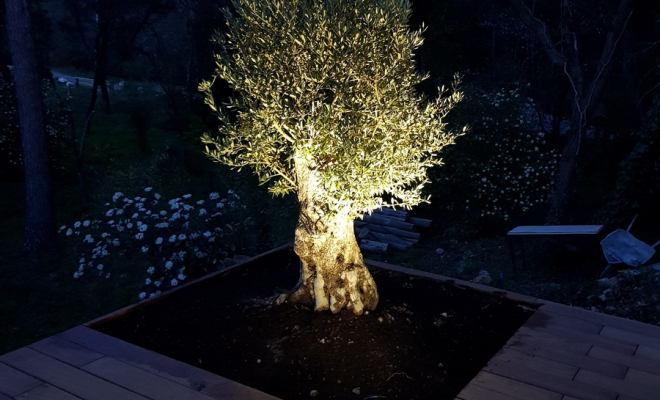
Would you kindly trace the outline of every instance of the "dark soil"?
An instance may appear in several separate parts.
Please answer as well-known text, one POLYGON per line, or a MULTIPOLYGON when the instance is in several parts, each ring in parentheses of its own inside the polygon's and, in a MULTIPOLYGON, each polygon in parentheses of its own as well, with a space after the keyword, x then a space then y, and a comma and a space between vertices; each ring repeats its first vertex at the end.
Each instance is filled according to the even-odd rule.
POLYGON ((328 312, 315 313, 306 305, 285 303, 278 306, 275 301, 279 295, 295 285, 299 273, 297 257, 291 250, 283 250, 252 261, 246 265, 189 286, 121 317, 93 327, 102 332, 255 388, 286 400, 309 399, 312 392, 319 399, 453 399, 533 312, 528 307, 501 297, 486 294, 446 283, 379 269, 372 269, 379 290, 380 303, 376 311, 357 317, 347 310, 334 315, 328 312))

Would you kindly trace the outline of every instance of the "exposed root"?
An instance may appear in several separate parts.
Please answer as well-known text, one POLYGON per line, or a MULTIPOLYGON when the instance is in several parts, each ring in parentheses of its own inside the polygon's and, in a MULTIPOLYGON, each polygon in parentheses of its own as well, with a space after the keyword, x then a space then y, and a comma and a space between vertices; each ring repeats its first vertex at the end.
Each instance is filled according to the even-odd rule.
POLYGON ((333 313, 337 313, 344 308, 351 310, 357 315, 361 315, 366 310, 373 310, 377 306, 378 298, 376 285, 366 267, 353 265, 343 270, 332 269, 328 271, 314 269, 313 273, 305 277, 305 272, 310 270, 305 266, 301 267, 302 274, 298 285, 289 297, 291 302, 314 303, 314 311, 321 311, 329 310, 333 313))

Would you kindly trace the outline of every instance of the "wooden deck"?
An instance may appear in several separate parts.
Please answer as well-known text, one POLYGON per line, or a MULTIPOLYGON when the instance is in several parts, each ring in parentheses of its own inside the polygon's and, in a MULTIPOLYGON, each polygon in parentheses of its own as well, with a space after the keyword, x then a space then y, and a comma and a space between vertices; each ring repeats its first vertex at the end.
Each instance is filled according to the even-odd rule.
POLYGON ((553 303, 545 302, 541 307, 456 398, 463 400, 660 400, 660 327, 645 324, 553 303))
MULTIPOLYGON (((455 400, 660 400, 660 327, 596 313, 549 302, 468 282, 463 282, 420 271, 369 261, 369 265, 449 282, 540 306, 530 318, 462 391, 455 400)), ((21 399, 52 400, 185 400, 189 399, 258 400, 277 400, 276 398, 240 384, 95 331, 85 326, 80 326, 4 355, 0 356, 0 400, 21 399)))
POLYGON ((0 400, 18 399, 49 400, 208 400, 214 399, 231 400, 277 400, 276 398, 235 382, 103 334, 86 327, 80 326, 6 354, 0 357, 0 400))

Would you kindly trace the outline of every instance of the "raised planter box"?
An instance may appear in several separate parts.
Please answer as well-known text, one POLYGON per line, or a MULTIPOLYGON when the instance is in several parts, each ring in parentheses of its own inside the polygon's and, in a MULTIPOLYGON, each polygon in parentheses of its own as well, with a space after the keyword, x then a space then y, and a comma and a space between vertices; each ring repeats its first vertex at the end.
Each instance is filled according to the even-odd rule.
MULTIPOLYGON (((316 397, 326 399, 397 399, 424 398, 453 399, 487 363, 532 313, 532 299, 419 271, 368 261, 382 297, 378 309, 358 318, 348 311, 337 314, 311 312, 308 306, 285 303, 279 306, 275 305, 278 295, 294 286, 298 277, 298 261, 290 246, 284 246, 227 269, 182 286, 155 298, 146 300, 85 324, 100 338, 111 336, 165 360, 170 364, 175 360, 192 366, 196 383, 187 386, 203 391, 211 376, 240 383, 237 388, 257 388, 250 398, 270 395, 289 400, 316 397)), ((148 367, 161 371, 158 365, 148 367)), ((78 332, 81 337, 91 334, 78 332)))

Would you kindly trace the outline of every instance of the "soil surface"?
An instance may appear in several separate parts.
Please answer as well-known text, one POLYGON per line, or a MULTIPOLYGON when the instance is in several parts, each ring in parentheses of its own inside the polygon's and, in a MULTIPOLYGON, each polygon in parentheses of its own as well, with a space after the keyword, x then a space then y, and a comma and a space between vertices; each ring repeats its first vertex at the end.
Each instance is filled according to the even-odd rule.
POLYGON ((121 317, 94 327, 99 331, 247 385, 283 399, 453 399, 533 312, 526 306, 506 299, 445 283, 379 269, 372 269, 380 295, 380 302, 376 310, 359 317, 346 310, 334 315, 328 312, 315 313, 306 305, 286 303, 276 306, 278 296, 294 286, 298 278, 299 270, 297 258, 291 250, 283 250, 253 261, 246 265, 189 286, 121 317))

